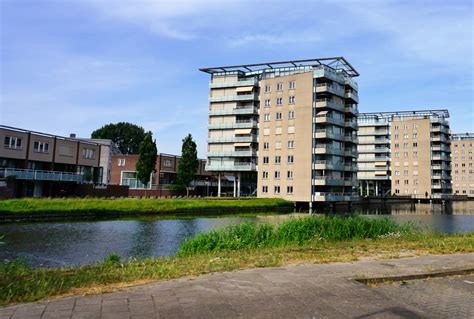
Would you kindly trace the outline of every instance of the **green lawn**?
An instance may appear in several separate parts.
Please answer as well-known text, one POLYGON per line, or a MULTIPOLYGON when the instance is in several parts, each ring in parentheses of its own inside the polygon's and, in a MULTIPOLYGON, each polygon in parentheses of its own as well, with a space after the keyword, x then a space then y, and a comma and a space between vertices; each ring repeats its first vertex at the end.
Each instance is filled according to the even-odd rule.
POLYGON ((32 214, 55 213, 87 213, 92 212, 97 213, 120 212, 154 213, 167 212, 181 212, 193 210, 218 209, 270 208, 275 207, 292 207, 294 203, 280 199, 204 199, 137 199, 131 198, 117 199, 80 198, 82 199, 17 199, 0 201, 0 214, 32 214))

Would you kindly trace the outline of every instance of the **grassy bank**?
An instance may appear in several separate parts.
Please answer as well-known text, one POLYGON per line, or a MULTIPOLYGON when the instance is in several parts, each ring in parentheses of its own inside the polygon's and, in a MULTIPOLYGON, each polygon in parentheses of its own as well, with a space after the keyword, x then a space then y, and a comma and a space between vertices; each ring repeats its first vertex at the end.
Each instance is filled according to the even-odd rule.
POLYGON ((175 212, 180 212, 200 210, 267 208, 292 207, 293 203, 280 199, 257 199, 235 200, 231 199, 227 200, 221 199, 135 199, 131 198, 119 199, 107 199, 88 198, 84 199, 17 199, 0 201, 0 215, 51 214, 58 213, 65 214, 104 213, 110 213, 131 212, 144 214, 148 213, 175 212))
POLYGON ((11 262, 0 265, 0 303, 5 304, 38 300, 52 296, 79 293, 95 293, 107 291, 125 285, 197 275, 219 271, 228 271, 247 268, 277 266, 302 262, 322 263, 355 260, 360 257, 370 256, 380 258, 392 258, 415 255, 460 253, 473 252, 474 233, 449 235, 423 233, 415 231, 410 227, 401 227, 389 221, 371 220, 360 218, 326 218, 319 217, 288 221, 277 227, 266 225, 257 226, 246 224, 231 227, 199 236, 189 240, 182 246, 179 254, 174 257, 121 261, 119 256, 110 256, 100 263, 83 267, 55 269, 30 269, 21 262, 11 262))

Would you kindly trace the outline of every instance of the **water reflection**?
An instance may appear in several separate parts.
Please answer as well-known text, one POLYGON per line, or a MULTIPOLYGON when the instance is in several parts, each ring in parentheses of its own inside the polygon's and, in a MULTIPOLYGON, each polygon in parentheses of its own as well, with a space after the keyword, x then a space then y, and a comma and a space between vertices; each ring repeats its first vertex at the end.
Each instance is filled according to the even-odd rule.
MULTIPOLYGON (((294 214, 269 216, 177 219, 164 220, 160 219, 69 222, 0 224, 0 234, 6 236, 3 240, 4 244, 0 245, 0 260, 8 259, 23 258, 31 265, 37 267, 41 266, 52 267, 87 264, 99 261, 112 251, 126 259, 132 257, 138 258, 164 256, 174 254, 184 240, 201 232, 223 227, 232 223, 239 223, 245 220, 260 222, 278 223, 294 214)), ((423 228, 444 232, 466 232, 474 230, 474 202, 456 202, 451 205, 407 204, 373 207, 365 207, 354 211, 359 214, 369 215, 373 218, 388 217, 401 223, 412 222, 423 228)))

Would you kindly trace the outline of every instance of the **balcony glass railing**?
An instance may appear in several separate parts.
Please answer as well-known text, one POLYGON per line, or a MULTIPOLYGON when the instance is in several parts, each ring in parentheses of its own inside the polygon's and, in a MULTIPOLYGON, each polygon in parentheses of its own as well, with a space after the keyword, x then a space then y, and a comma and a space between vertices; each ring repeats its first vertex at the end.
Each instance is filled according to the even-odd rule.
POLYGON ((218 102, 237 101, 246 101, 257 100, 258 98, 259 97, 255 94, 243 94, 243 95, 223 96, 211 96, 209 99, 210 102, 218 102))
POLYGON ((258 141, 258 137, 256 136, 246 136, 240 137, 231 136, 227 137, 214 137, 208 138, 208 143, 223 143, 242 142, 256 142, 258 141))
POLYGON ((216 88, 233 87, 248 86, 252 86, 256 84, 258 79, 254 78, 253 79, 247 80, 232 81, 226 82, 218 82, 210 83, 210 88, 216 88))
POLYGON ((18 179, 27 180, 55 181, 78 182, 82 182, 84 179, 84 175, 79 173, 64 172, 54 171, 34 170, 22 169, 7 168, 3 169, 0 169, 0 176, 5 178, 10 176, 14 176, 18 179))

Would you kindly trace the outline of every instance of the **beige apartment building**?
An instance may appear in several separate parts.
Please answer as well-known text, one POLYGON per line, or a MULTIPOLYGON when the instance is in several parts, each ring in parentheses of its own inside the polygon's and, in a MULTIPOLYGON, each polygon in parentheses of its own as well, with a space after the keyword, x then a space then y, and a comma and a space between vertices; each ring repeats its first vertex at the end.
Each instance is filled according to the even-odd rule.
POLYGON ((209 118, 208 163, 207 170, 225 176, 233 173, 237 186, 233 188, 235 197, 241 195, 239 183, 243 172, 252 171, 258 198, 277 197, 300 202, 337 201, 349 201, 355 199, 357 182, 355 161, 357 156, 357 124, 358 104, 357 85, 353 77, 360 75, 343 57, 277 62, 200 69, 212 75, 209 118))
POLYGON ((453 134, 452 137, 451 149, 453 192, 456 195, 462 195, 470 197, 474 197, 474 154, 473 156, 474 148, 474 133, 465 133, 463 134, 453 134))
POLYGON ((442 198, 449 197, 452 193, 450 167, 450 132, 448 120, 449 114, 447 110, 424 110, 422 111, 412 111, 369 113, 360 114, 359 120, 358 173, 360 194, 364 196, 384 196, 390 194, 397 196, 409 196, 415 198, 442 198))

